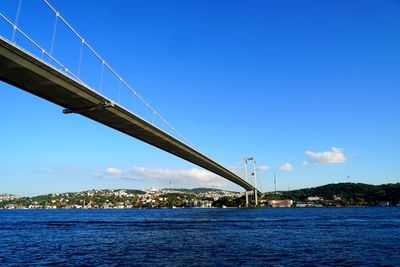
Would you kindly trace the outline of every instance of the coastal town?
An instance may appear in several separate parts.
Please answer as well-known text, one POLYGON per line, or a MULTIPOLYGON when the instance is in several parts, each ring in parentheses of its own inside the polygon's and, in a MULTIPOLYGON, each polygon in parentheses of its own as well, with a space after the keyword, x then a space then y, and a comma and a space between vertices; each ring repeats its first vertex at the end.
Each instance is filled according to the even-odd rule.
MULTIPOLYGON (((214 208, 245 207, 245 193, 211 188, 178 189, 174 188, 159 189, 151 187, 145 190, 121 189, 89 190, 80 192, 56 193, 31 197, 23 197, 10 194, 0 194, 0 209, 121 209, 144 208, 214 208)), ((374 206, 385 207, 393 206, 400 207, 399 193, 400 189, 400 184, 391 184, 376 186, 361 184, 345 184, 332 184, 319 187, 281 192, 272 192, 266 193, 260 198, 258 207, 286 208, 295 207, 301 208, 316 207, 374 206)))
MULTIPOLYGON (((244 203, 245 194, 237 192, 204 188, 188 189, 165 189, 159 190, 153 187, 144 191, 127 189, 105 190, 91 190, 74 193, 57 193, 32 197, 24 197, 8 194, 4 194, 0 195, 0 209, 120 209, 143 208, 211 208, 216 207, 220 208, 233 207, 244 207, 244 203)), ((293 207, 293 200, 286 199, 280 200, 272 200, 260 199, 260 207, 293 207)), ((307 206, 323 206, 312 202, 308 202, 307 206)))
POLYGON ((242 194, 230 191, 201 188, 189 190, 187 189, 165 189, 159 190, 153 187, 143 191, 139 190, 123 189, 97 190, 96 189, 74 193, 57 193, 32 197, 22 197, 9 194, 4 194, 0 195, 0 209, 96 209, 119 209, 142 208, 171 208, 182 207, 205 208, 211 208, 216 202, 222 198, 232 199, 241 197, 242 194))

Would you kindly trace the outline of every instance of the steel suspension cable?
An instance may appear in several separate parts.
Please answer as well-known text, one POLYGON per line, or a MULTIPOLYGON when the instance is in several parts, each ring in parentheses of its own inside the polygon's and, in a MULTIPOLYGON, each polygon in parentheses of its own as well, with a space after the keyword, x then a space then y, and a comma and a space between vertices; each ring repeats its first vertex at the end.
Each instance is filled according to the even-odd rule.
POLYGON ((61 21, 65 23, 65 24, 88 48, 101 62, 104 62, 104 65, 119 79, 121 79, 122 83, 131 91, 135 94, 134 95, 158 117, 160 118, 160 120, 175 132, 181 139, 183 141, 194 149, 200 151, 174 127, 153 108, 124 80, 122 78, 100 55, 95 49, 86 42, 83 38, 68 22, 49 2, 48 0, 43 0, 48 7, 56 14, 57 18, 59 17, 61 21))
POLYGON ((102 89, 103 85, 104 71, 104 63, 106 62, 102 61, 101 73, 100 80, 100 92, 102 92, 103 88, 102 89))
POLYGON ((19 0, 18 6, 17 9, 16 16, 14 24, 15 26, 13 28, 12 39, 11 39, 14 44, 15 42, 15 37, 17 29, 17 27, 19 20, 20 13, 22 5, 22 0, 19 0))
POLYGON ((55 20, 54 24, 52 38, 51 43, 50 54, 53 55, 54 49, 55 40, 56 36, 57 27, 59 15, 59 14, 57 11, 55 20))
POLYGON ((81 80, 64 65, 60 62, 53 56, 43 48, 31 38, 24 32, 20 29, 14 24, 5 16, 1 13, 0 12, 0 17, 1 17, 8 23, 13 27, 20 33, 29 41, 35 46, 44 54, 48 56, 58 65, 60 66, 63 71, 64 71, 70 76, 76 80, 84 84, 81 80))
POLYGON ((82 45, 84 45, 84 41, 81 41, 80 56, 79 56, 78 71, 77 76, 80 77, 81 66, 82 62, 83 50, 84 46, 82 45))

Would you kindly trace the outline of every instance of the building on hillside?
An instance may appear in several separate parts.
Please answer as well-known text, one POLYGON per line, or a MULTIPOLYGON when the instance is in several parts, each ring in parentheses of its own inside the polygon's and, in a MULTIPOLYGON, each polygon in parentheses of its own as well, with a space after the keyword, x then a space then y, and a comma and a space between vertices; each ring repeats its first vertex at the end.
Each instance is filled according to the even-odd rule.
POLYGON ((390 203, 386 201, 380 201, 377 206, 380 207, 389 207, 390 205, 390 203))
POLYGON ((305 203, 303 202, 298 202, 296 203, 296 207, 301 208, 317 207, 323 207, 323 205, 315 202, 310 201, 305 203))
POLYGON ((268 203, 269 206, 275 208, 288 208, 292 207, 293 203, 293 200, 285 199, 283 200, 269 200, 268 203))
POLYGON ((212 206, 212 201, 206 200, 191 200, 193 201, 189 201, 188 206, 189 204, 189 207, 208 208, 211 208, 212 206))
POLYGON ((323 200, 323 198, 318 196, 311 196, 306 199, 309 201, 318 201, 323 200))

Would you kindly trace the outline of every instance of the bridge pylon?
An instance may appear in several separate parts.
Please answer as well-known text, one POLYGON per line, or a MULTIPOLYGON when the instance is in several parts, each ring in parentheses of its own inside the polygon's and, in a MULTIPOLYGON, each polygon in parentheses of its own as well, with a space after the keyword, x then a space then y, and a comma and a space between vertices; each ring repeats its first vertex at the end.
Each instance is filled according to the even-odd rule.
POLYGON ((256 161, 255 157, 246 157, 248 158, 244 158, 244 165, 245 163, 244 170, 245 180, 251 183, 251 177, 253 181, 254 189, 250 191, 246 190, 245 194, 246 200, 246 207, 250 206, 249 196, 254 202, 254 206, 257 207, 258 205, 258 199, 257 180, 257 176, 256 161), (250 169, 250 174, 249 171, 249 167, 250 169), (253 196, 255 197, 250 197, 253 196))

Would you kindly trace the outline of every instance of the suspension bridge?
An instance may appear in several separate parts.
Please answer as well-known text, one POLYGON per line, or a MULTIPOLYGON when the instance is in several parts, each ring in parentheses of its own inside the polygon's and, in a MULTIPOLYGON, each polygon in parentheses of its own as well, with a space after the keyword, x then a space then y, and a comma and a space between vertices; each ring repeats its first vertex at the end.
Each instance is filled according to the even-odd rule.
POLYGON ((115 71, 110 65, 47 0, 43 0, 43 8, 47 8, 54 18, 54 22, 51 43, 47 48, 35 40, 18 25, 23 0, 19 0, 14 21, 1 12, 0 17, 3 22, 0 26, 8 25, 11 33, 10 39, 0 35, 0 80, 63 107, 65 114, 74 113, 79 114, 163 150, 212 172, 240 186, 246 190, 246 199, 250 193, 254 196, 254 200, 257 205, 257 196, 262 194, 257 188, 255 181, 255 161, 253 157, 245 159, 246 166, 248 160, 253 160, 253 167, 254 185, 250 181, 247 174, 247 165, 245 179, 238 175, 201 152, 194 146, 147 102, 138 94, 136 90, 115 71), (55 56, 55 41, 57 37, 57 29, 62 25, 70 31, 79 44, 80 49, 77 67, 74 71, 55 56), (85 83, 82 73, 84 65, 83 53, 90 53, 96 60, 101 69, 97 90, 85 83), (149 117, 140 116, 136 111, 137 107, 130 108, 129 102, 135 101, 144 107, 149 117), (111 94, 104 94, 106 87, 118 88, 111 94), (29 45, 23 47, 17 41, 18 37, 25 40, 29 45), (110 81, 115 81, 113 86, 110 81))

